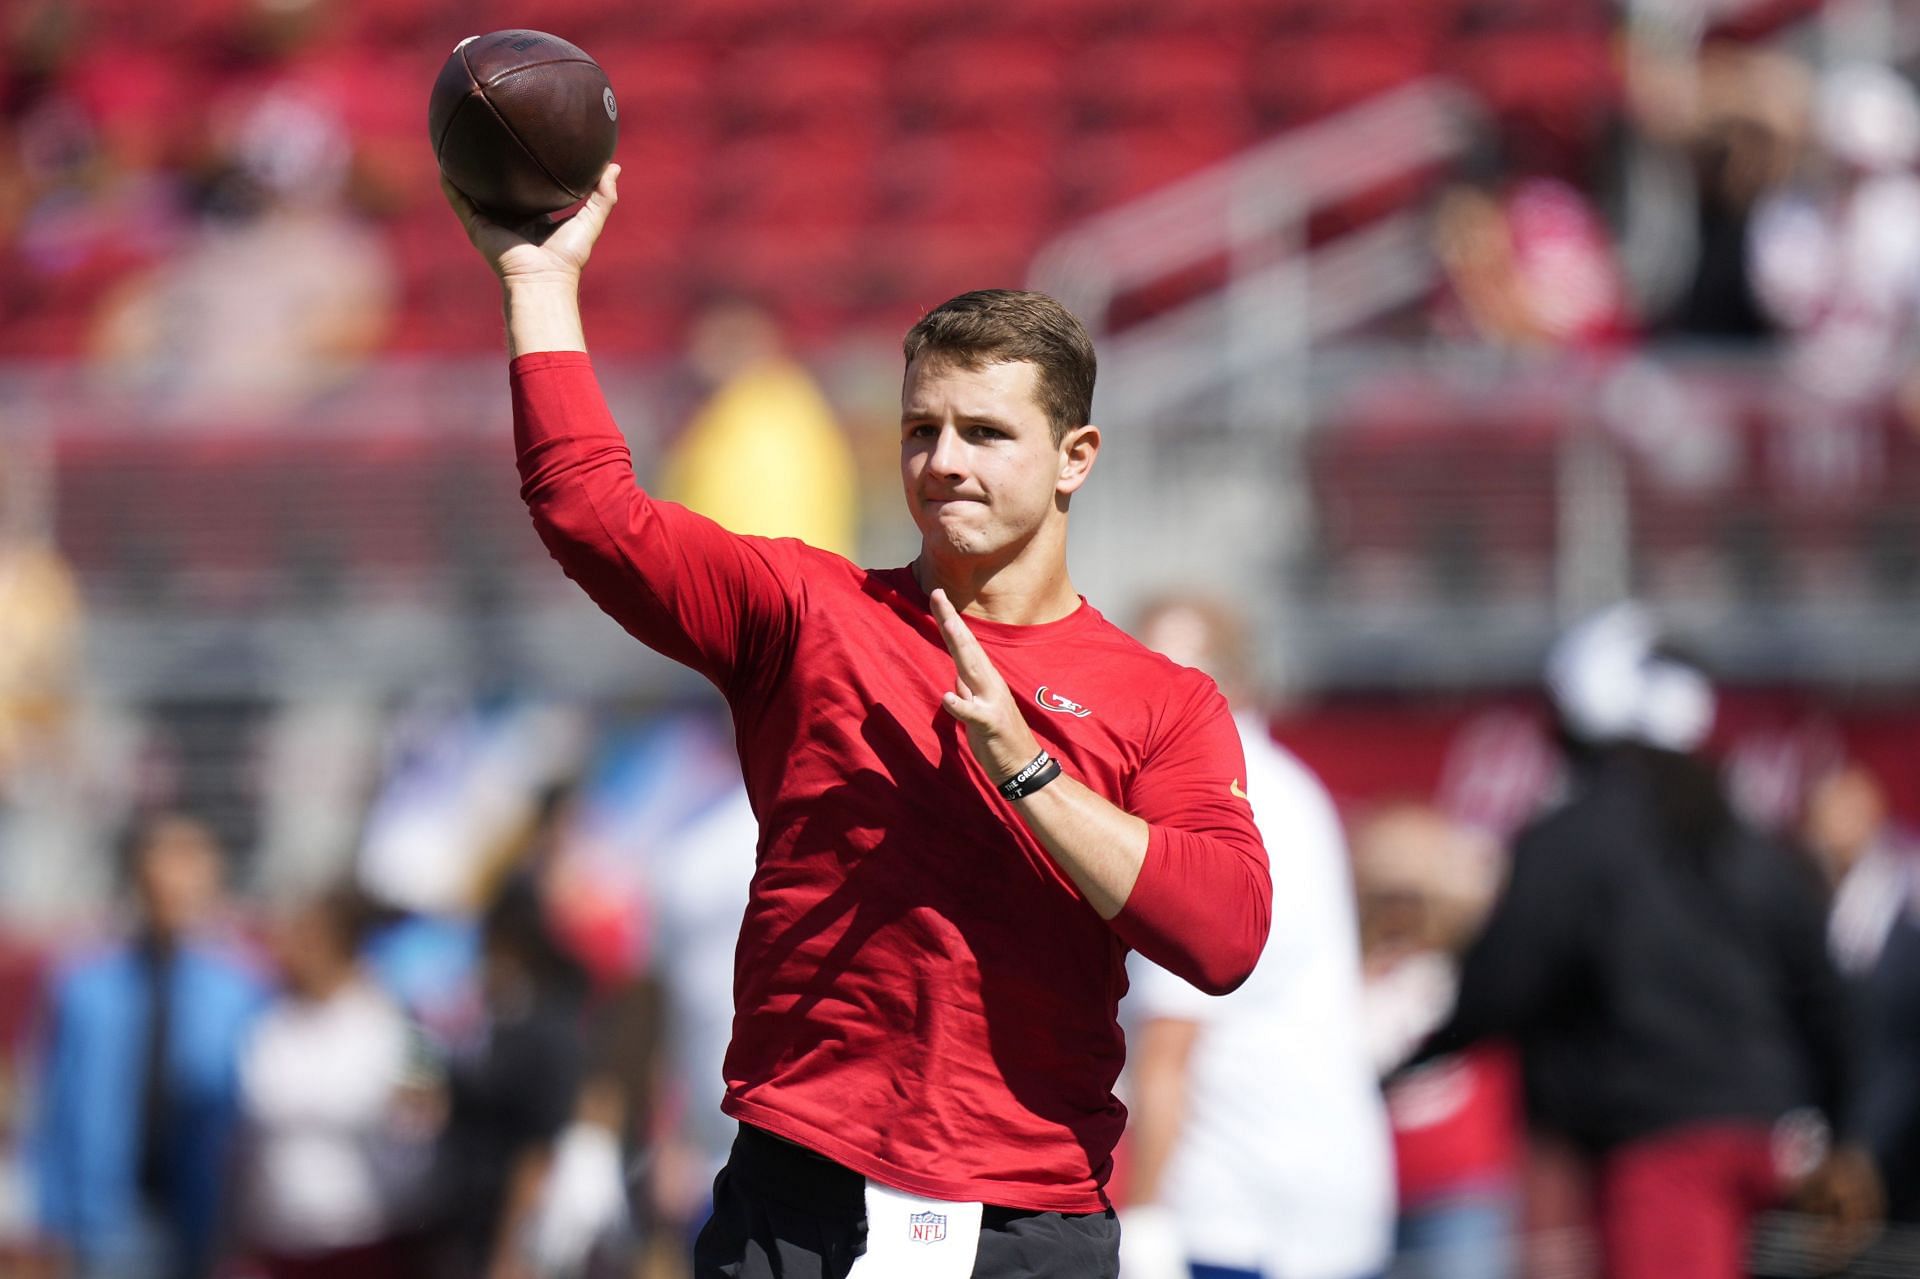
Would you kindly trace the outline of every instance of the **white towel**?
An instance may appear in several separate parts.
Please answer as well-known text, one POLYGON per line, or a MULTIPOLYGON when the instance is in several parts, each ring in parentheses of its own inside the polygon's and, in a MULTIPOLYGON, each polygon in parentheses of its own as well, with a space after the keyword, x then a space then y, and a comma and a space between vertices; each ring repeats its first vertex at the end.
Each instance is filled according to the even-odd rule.
POLYGON ((848 1279, 969 1279, 975 1262, 984 1205, 978 1202, 951 1202, 913 1195, 867 1180, 865 1185, 867 1232, 866 1249, 849 1271, 848 1279))

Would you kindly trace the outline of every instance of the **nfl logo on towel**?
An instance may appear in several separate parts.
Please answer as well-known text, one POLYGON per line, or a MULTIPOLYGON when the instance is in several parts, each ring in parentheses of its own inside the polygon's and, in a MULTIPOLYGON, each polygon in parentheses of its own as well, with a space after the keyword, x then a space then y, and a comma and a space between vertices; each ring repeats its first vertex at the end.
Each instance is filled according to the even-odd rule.
POLYGON ((943 1214, 925 1212, 910 1215, 908 1219, 909 1227, 909 1241, 919 1243, 936 1243, 942 1241, 946 1236, 947 1217, 943 1214))

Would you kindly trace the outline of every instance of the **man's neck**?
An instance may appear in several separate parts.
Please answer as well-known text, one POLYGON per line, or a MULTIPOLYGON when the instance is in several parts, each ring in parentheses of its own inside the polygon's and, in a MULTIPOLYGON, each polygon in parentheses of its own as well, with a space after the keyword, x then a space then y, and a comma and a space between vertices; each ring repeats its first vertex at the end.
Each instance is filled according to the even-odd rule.
POLYGON ((964 557, 938 556, 924 548, 913 566, 916 581, 926 593, 940 587, 963 615, 1012 625, 1034 625, 1059 620, 1073 613, 1082 603, 1069 578, 1063 556, 1025 555, 1003 565, 964 557))

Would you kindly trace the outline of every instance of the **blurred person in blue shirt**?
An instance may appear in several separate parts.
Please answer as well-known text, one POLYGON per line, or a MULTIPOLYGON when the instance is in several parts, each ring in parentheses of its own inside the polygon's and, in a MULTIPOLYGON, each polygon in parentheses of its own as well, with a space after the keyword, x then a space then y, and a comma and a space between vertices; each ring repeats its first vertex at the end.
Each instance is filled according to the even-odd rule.
POLYGON ((221 852, 210 829, 185 815, 165 814, 143 823, 132 842, 130 867, 139 915, 128 938, 67 966, 52 988, 35 1139, 36 1192, 42 1228, 84 1279, 189 1279, 211 1273, 227 1155, 235 1114, 237 1065, 242 1042, 263 998, 263 987, 237 954, 214 938, 209 929, 220 893, 221 852))

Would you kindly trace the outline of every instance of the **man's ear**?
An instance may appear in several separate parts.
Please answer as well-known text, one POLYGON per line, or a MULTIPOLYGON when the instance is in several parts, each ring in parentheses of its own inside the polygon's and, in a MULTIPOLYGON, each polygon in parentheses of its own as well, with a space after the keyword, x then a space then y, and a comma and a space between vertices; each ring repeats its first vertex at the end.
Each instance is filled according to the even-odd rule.
POLYGON ((1095 462, 1101 443, 1101 431, 1096 425, 1088 424, 1069 431, 1059 445, 1059 468, 1055 491, 1062 496, 1070 495, 1085 482, 1095 462))

